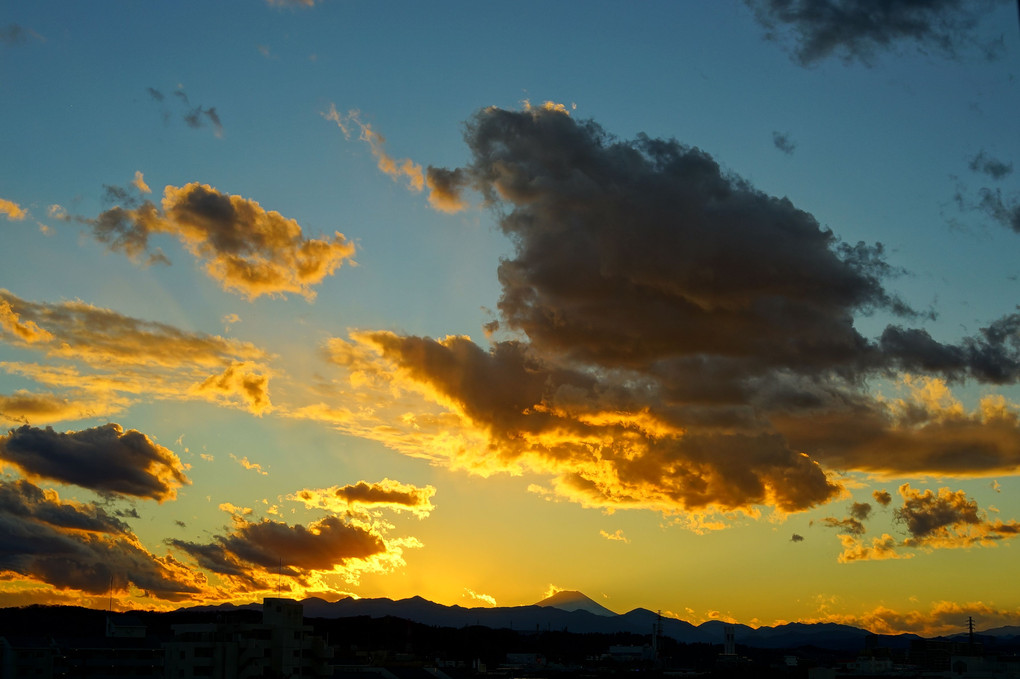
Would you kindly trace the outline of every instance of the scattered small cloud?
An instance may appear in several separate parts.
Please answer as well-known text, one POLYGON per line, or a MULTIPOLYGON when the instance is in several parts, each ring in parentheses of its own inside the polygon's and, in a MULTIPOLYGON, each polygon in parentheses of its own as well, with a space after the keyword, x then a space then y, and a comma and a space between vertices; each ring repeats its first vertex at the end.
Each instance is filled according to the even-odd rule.
MULTIPOLYGON (((183 107, 177 114, 184 123, 190 128, 197 129, 204 127, 209 124, 217 137, 223 137, 223 124, 215 107, 205 107, 201 105, 192 106, 189 98, 183 87, 179 86, 172 91, 172 95, 178 100, 183 107)), ((163 92, 153 87, 147 87, 146 90, 152 100, 160 104, 164 122, 168 122, 173 116, 169 108, 164 105, 167 99, 163 92)))
POLYGON ((464 596, 468 597, 470 600, 484 603, 492 607, 496 607, 497 603, 496 599, 490 595, 478 593, 468 588, 464 588, 464 596))
POLYGON ((614 533, 610 533, 604 530, 600 530, 600 534, 604 539, 612 541, 618 541, 626 543, 630 542, 629 538, 626 537, 621 529, 617 529, 614 533))
POLYGON ((425 518, 435 509, 431 500, 437 490, 431 485, 419 487, 386 478, 376 483, 361 481, 357 483, 323 489, 305 489, 292 494, 288 499, 301 502, 310 507, 317 507, 338 513, 342 513, 357 508, 367 509, 384 508, 400 512, 405 511, 411 512, 420 518, 425 518))
POLYGON ((317 0, 266 0, 266 3, 270 6, 284 8, 311 8, 316 4, 317 0))
POLYGON ((791 537, 790 541, 795 542, 801 542, 805 540, 805 538, 801 535, 794 533, 791 537))
POLYGON ((796 148, 796 144, 792 139, 788 133, 784 133, 777 131, 773 131, 772 135, 774 144, 777 149, 788 155, 792 155, 796 148))
POLYGON ((238 457, 234 454, 230 454, 231 459, 232 459, 245 469, 248 470, 254 471, 263 476, 268 476, 268 471, 264 470, 260 464, 249 461, 247 456, 242 457, 238 457))
POLYGON ((877 502, 884 507, 888 506, 892 501, 892 495, 888 491, 884 490, 876 490, 872 492, 872 496, 875 500, 877 502))
POLYGON ((16 203, 12 201, 0 198, 0 214, 3 214, 8 220, 17 221, 25 219, 28 215, 28 211, 16 203))
POLYGON ((18 24, 11 23, 4 26, 0 27, 0 45, 12 47, 13 46, 25 44, 31 38, 38 41, 45 41, 45 38, 31 29, 27 29, 18 24))
POLYGON ((137 170, 131 183, 140 193, 147 194, 151 193, 151 190, 144 180, 143 172, 137 170))

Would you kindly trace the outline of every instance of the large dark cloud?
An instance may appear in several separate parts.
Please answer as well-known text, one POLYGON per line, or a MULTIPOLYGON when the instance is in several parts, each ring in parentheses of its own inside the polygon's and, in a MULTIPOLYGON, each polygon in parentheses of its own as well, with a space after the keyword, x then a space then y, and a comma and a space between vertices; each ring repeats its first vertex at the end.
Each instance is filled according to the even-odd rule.
POLYGON ((809 65, 835 55, 847 61, 859 60, 868 63, 880 52, 895 50, 902 44, 912 44, 923 50, 934 51, 953 58, 963 51, 976 48, 989 58, 995 56, 1000 45, 996 42, 981 45, 974 36, 974 30, 981 16, 1001 0, 817 0, 745 0, 767 31, 767 38, 794 42, 793 55, 802 65, 809 65))
POLYGON ((158 557, 145 550, 126 524, 97 505, 61 501, 55 493, 43 490, 28 481, 0 482, 0 571, 49 584, 59 589, 78 590, 92 595, 123 591, 132 585, 155 597, 170 600, 181 600, 205 591, 205 577, 193 573, 170 556, 158 557))
POLYGON ((30 477, 49 479, 90 489, 102 493, 144 498, 162 501, 175 498, 177 488, 190 482, 178 457, 170 450, 157 444, 137 430, 124 431, 118 424, 111 423, 90 429, 63 433, 54 431, 50 426, 42 429, 26 425, 11 431, 0 439, 0 459, 13 464, 30 477))
POLYGON ((792 511, 825 502, 838 492, 817 461, 832 469, 973 474, 1015 469, 1020 460, 1020 429, 1015 411, 990 401, 974 414, 924 401, 924 391, 951 380, 1012 384, 1020 373, 1020 315, 1006 315, 971 337, 949 342, 913 325, 931 319, 908 308, 886 285, 898 271, 886 261, 881 244, 846 243, 786 198, 767 195, 719 165, 707 152, 674 141, 641 136, 628 142, 614 138, 592 121, 577 121, 555 104, 515 111, 486 108, 467 123, 465 137, 474 161, 453 171, 428 168, 429 186, 441 185, 450 204, 460 204, 468 187, 480 192, 514 245, 514 253, 499 264, 501 320, 489 328, 496 340, 487 351, 462 336, 438 340, 364 331, 332 346, 335 361, 374 379, 391 369, 388 390, 415 389, 453 415, 465 432, 457 445, 431 445, 423 432, 429 423, 444 443, 452 420, 419 418, 402 440, 380 425, 371 433, 403 450, 422 441, 422 454, 474 469, 536 469, 554 476, 557 491, 589 505, 650 506, 664 510, 735 509, 764 504, 792 511), (894 377, 905 371, 923 374, 912 384, 914 405, 873 398, 866 388, 868 379, 894 377), (860 317, 877 313, 898 319, 876 338, 865 337, 856 326, 860 317))

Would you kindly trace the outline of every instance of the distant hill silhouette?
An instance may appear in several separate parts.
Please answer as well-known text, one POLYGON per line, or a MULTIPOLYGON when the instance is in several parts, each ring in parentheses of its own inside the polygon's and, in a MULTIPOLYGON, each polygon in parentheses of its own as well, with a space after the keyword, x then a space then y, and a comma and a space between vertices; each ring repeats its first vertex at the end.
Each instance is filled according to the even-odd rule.
MULTIPOLYGON (((332 619, 365 616, 372 618, 394 617, 431 626, 459 628, 476 626, 525 632, 564 631, 579 633, 651 635, 659 618, 658 613, 639 607, 623 614, 617 614, 595 602, 580 592, 566 590, 533 605, 510 607, 477 607, 447 606, 435 603, 418 596, 399 600, 384 598, 345 598, 333 603, 316 598, 304 600, 306 618, 332 619)), ((661 622, 664 636, 684 644, 701 643, 720 645, 724 642, 726 626, 733 626, 736 644, 763 649, 776 649, 812 646, 837 650, 854 650, 862 648, 869 631, 850 626, 831 623, 793 623, 757 628, 715 620, 696 625, 670 617, 662 617, 661 622)), ((913 634, 879 635, 884 646, 907 647, 911 640, 922 638, 913 634)), ((1019 635, 1010 627, 981 633, 1005 639, 1019 635)), ((202 610, 216 610, 216 607, 202 607, 202 610)))
POLYGON ((545 607, 552 607, 567 611, 585 610, 595 615, 606 616, 616 616, 616 613, 602 606, 579 591, 562 590, 536 603, 535 605, 545 607))

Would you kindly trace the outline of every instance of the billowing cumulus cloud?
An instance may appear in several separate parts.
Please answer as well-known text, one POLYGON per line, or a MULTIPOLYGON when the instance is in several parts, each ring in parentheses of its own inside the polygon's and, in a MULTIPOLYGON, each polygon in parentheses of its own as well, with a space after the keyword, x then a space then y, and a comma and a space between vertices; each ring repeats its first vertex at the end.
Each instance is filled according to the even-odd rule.
POLYGON ((465 337, 427 338, 361 330, 329 344, 332 360, 347 372, 353 390, 375 393, 371 411, 355 401, 309 406, 294 414, 330 422, 343 431, 383 441, 396 450, 481 474, 530 471, 550 476, 553 493, 590 506, 651 508, 668 513, 756 511, 760 505, 793 512, 830 501, 841 490, 827 469, 970 475, 1012 471, 1020 461, 1020 430, 1016 406, 991 394, 971 413, 952 401, 950 382, 1015 383, 1020 375, 1020 315, 1012 314, 991 322, 974 336, 951 342, 909 325, 926 320, 887 289, 886 281, 899 272, 885 261, 882 244, 846 243, 788 200, 764 194, 695 147, 640 135, 634 141, 617 140, 592 121, 575 120, 562 106, 546 105, 518 111, 485 108, 467 123, 465 137, 474 161, 447 173, 443 189, 460 205, 468 189, 480 193, 515 248, 496 270, 503 289, 487 349, 465 337), (877 398, 864 387, 869 378, 900 376, 904 398, 877 398), (863 336, 855 319, 877 312, 897 321, 875 338, 863 336))
POLYGON ((997 3, 993 1, 971 2, 963 0, 934 0, 926 3, 913 0, 886 0, 876 3, 865 0, 745 0, 765 28, 769 39, 796 42, 792 55, 803 65, 810 65, 836 55, 846 61, 860 61, 868 64, 881 52, 897 50, 901 44, 912 44, 921 49, 935 51, 953 58, 963 51, 976 48, 989 58, 995 56, 998 47, 996 43, 984 45, 978 43, 973 35, 973 30, 981 16, 997 3))
MULTIPOLYGON (((902 558, 911 558, 913 549, 929 550, 951 548, 967 548, 977 546, 993 546, 999 541, 1020 536, 1020 522, 1014 521, 991 520, 964 491, 954 491, 944 487, 935 492, 929 489, 922 492, 904 483, 898 490, 903 502, 894 512, 895 520, 906 529, 907 535, 900 541, 887 534, 868 542, 859 538, 863 531, 846 530, 840 537, 844 550, 838 559, 842 562, 902 558)), ((825 519, 830 526, 839 523, 832 519, 825 519)))
POLYGON ((151 499, 161 502, 175 498, 177 489, 190 483, 180 459, 170 450, 156 443, 140 432, 132 429, 125 431, 119 425, 113 423, 89 429, 62 433, 49 428, 41 429, 26 425, 10 431, 6 436, 0 436, 0 459, 15 466, 31 479, 41 478, 90 489, 100 493, 151 499))
POLYGON ((8 414, 6 419, 36 423, 50 421, 62 399, 61 411, 95 417, 116 412, 139 398, 202 400, 243 407, 258 415, 270 408, 268 380, 267 354, 248 342, 184 331, 166 324, 137 319, 78 301, 54 303, 31 302, 0 288, 0 341, 45 355, 46 363, 0 362, 0 370, 33 380, 60 393, 30 399, 26 394, 5 396, 5 411, 18 405, 18 418, 8 414), (35 409, 44 419, 35 419, 30 416, 35 409), (88 408, 69 405, 91 403, 88 408))
POLYGON ((308 506, 326 509, 338 513, 360 508, 372 509, 383 508, 399 512, 409 511, 421 518, 427 517, 434 508, 431 500, 437 490, 432 486, 417 487, 384 477, 383 481, 372 483, 361 481, 357 483, 323 489, 304 489, 292 495, 290 499, 301 502, 308 506))
POLYGON ((895 513, 897 519, 904 524, 910 535, 903 544, 912 547, 937 548, 967 547, 976 544, 989 544, 997 540, 1008 539, 1020 535, 1020 524, 1016 521, 989 520, 983 511, 979 509, 977 502, 967 497, 964 491, 952 491, 948 488, 940 488, 936 494, 929 489, 922 492, 905 484, 898 489, 905 502, 895 513))
POLYGON ((24 220, 28 215, 28 211, 16 203, 12 201, 0 198, 0 213, 10 220, 24 220))
POLYGON ((96 219, 86 220, 98 240, 136 260, 169 262, 163 254, 150 248, 149 240, 155 234, 169 234, 178 239, 193 256, 203 263, 207 274, 226 290, 238 293, 252 300, 264 295, 272 296, 298 293, 310 300, 316 296, 313 288, 354 255, 355 248, 339 231, 329 238, 307 238, 296 221, 284 217, 278 212, 265 210, 259 203, 239 196, 222 193, 207 184, 191 183, 181 187, 166 186, 160 207, 148 200, 140 200, 123 189, 107 187, 107 196, 123 203, 103 212, 96 219))
POLYGON ((62 501, 55 492, 42 489, 23 479, 15 482, 0 482, 0 571, 8 578, 20 578, 49 585, 59 590, 74 590, 87 594, 109 594, 129 591, 133 587, 152 597, 179 602, 208 592, 204 576, 194 573, 170 555, 156 556, 145 549, 126 524, 97 505, 62 501))

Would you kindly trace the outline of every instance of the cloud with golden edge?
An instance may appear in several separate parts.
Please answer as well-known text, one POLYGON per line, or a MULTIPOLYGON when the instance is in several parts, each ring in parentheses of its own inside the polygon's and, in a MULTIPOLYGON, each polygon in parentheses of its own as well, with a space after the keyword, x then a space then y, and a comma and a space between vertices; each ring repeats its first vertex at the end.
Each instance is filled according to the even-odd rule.
POLYGON ((28 215, 28 211, 16 203, 12 201, 0 198, 0 214, 3 214, 7 219, 16 221, 25 219, 28 215))
POLYGON ((20 579, 28 583, 44 584, 58 591, 88 595, 136 594, 166 601, 184 601, 214 595, 204 575, 193 571, 170 555, 158 556, 145 549, 127 525, 97 504, 63 501, 55 491, 42 489, 25 480, 13 482, 0 481, 0 522, 7 528, 0 537, 0 567, 5 579, 20 579))
POLYGON ((291 495, 286 499, 300 502, 309 507, 321 508, 336 513, 342 513, 355 509, 388 509, 399 512, 409 511, 419 518, 426 518, 434 509, 432 502, 436 489, 430 485, 419 487, 386 478, 373 484, 362 480, 357 483, 323 489, 303 489, 291 495))
POLYGON ((622 529, 617 529, 614 533, 610 533, 604 530, 599 531, 600 535, 605 539, 611 541, 619 541, 625 543, 629 543, 630 541, 624 534, 622 529))
POLYGON ((242 467, 247 470, 254 471, 263 476, 268 476, 268 471, 264 470, 260 464, 251 462, 246 456, 240 458, 233 454, 229 456, 242 467))
POLYGON ((136 171, 133 179, 131 183, 140 193, 147 194, 151 193, 151 189, 144 180, 144 174, 140 171, 136 171))
POLYGON ((197 399, 245 409, 257 415, 270 410, 269 387, 271 372, 264 363, 271 357, 249 342, 184 331, 166 324, 133 318, 79 301, 44 303, 26 301, 0 288, 0 341, 45 355, 48 363, 0 362, 0 369, 64 392, 48 396, 49 409, 39 395, 32 402, 29 396, 5 396, 0 414, 18 405, 20 413, 3 415, 8 419, 37 423, 52 421, 57 412, 73 413, 86 411, 66 404, 92 402, 90 417, 112 414, 141 398, 187 400, 197 399), (43 419, 30 417, 34 409, 43 419))
POLYGON ((453 213, 458 212, 466 208, 468 204, 461 196, 461 192, 468 182, 468 177, 463 171, 429 167, 424 172, 422 166, 409 159, 395 159, 386 152, 385 147, 386 139, 367 123, 363 122, 358 110, 351 110, 345 115, 340 114, 332 102, 328 111, 322 114, 324 118, 335 123, 348 140, 356 130, 358 140, 368 143, 379 170, 396 181, 402 179, 406 180, 408 189, 416 193, 422 192, 425 188, 429 189, 428 201, 432 207, 442 212, 453 213))
POLYGON ((478 593, 468 588, 464 588, 464 596, 468 597, 471 601, 480 602, 492 607, 497 607, 497 602, 493 596, 486 594, 478 593))
POLYGON ((91 418, 106 418, 122 411, 130 404, 127 399, 114 397, 102 400, 86 394, 82 397, 72 397, 60 396, 50 393, 41 393, 19 390, 9 395, 0 394, 0 424, 29 424, 40 425, 63 421, 70 421, 91 418))
POLYGON ((48 427, 41 429, 25 425, 0 436, 0 459, 15 466, 31 480, 44 479, 86 488, 102 494, 149 499, 159 502, 176 499, 177 489, 191 483, 185 473, 185 466, 175 453, 151 440, 148 436, 134 429, 125 430, 115 422, 89 429, 59 433, 48 427))
POLYGON ((687 431, 645 404, 634 404, 624 390, 603 389, 589 374, 548 366, 518 343, 501 343, 487 353, 462 336, 437 340, 380 333, 353 333, 351 342, 333 340, 330 344, 333 360, 348 370, 353 384, 378 395, 372 399, 375 416, 383 415, 376 404, 389 397, 393 409, 413 409, 413 415, 389 420, 388 426, 367 427, 357 413, 334 423, 340 429, 379 439, 399 450, 481 474, 529 470, 553 475, 555 492, 587 506, 612 508, 643 507, 667 512, 746 509, 749 501, 770 502, 790 511, 824 499, 836 490, 815 464, 802 455, 783 451, 779 441, 766 445, 759 467, 749 459, 711 457, 705 446, 740 445, 756 440, 757 436, 736 441, 687 431))
POLYGON ((135 260, 170 263, 162 252, 150 249, 150 237, 157 234, 172 234, 198 260, 204 264, 206 273, 226 290, 253 300, 263 295, 276 296, 297 293, 312 301, 316 294, 313 288, 354 257, 355 246, 338 231, 332 237, 306 238, 299 224, 275 211, 267 211, 256 201, 224 193, 208 185, 193 182, 181 187, 166 186, 160 207, 116 187, 107 187, 107 196, 121 203, 94 218, 80 220, 92 227, 93 235, 111 250, 122 252, 135 260))
POLYGON ((994 604, 980 601, 962 603, 946 601, 933 602, 928 612, 915 610, 907 611, 898 611, 884 606, 880 606, 863 614, 830 614, 820 618, 800 619, 804 623, 835 623, 854 626, 878 634, 892 635, 903 634, 917 634, 925 637, 948 636, 966 631, 966 620, 972 616, 979 624, 978 631, 1004 626, 1020 626, 1020 608, 998 608, 994 604))
POLYGON ((904 503, 894 511, 894 519, 904 526, 909 535, 898 541, 887 533, 869 542, 861 537, 865 530, 861 522, 851 517, 843 520, 825 519, 827 525, 843 528, 844 533, 838 536, 844 548, 838 559, 842 563, 857 561, 910 558, 915 555, 907 550, 914 549, 929 550, 995 546, 1002 541, 1020 536, 1020 523, 1015 520, 1003 521, 999 519, 991 520, 963 490, 955 491, 943 486, 935 493, 930 489, 918 490, 905 483, 898 489, 904 503))
POLYGON ((387 573, 404 566, 403 550, 422 546, 419 541, 411 537, 393 538, 386 535, 387 525, 373 525, 351 518, 328 516, 305 524, 294 524, 266 519, 252 520, 249 514, 234 511, 231 516, 232 526, 228 532, 214 536, 212 541, 204 543, 173 539, 167 541, 170 546, 188 555, 198 567, 213 574, 233 596, 250 598, 252 594, 284 590, 301 599, 307 592, 333 588, 335 582, 358 583, 362 574, 387 573))
POLYGON ((40 327, 33 321, 22 322, 18 313, 15 312, 8 300, 0 298, 0 325, 6 332, 11 333, 29 345, 38 342, 47 342, 53 339, 53 335, 40 327))

